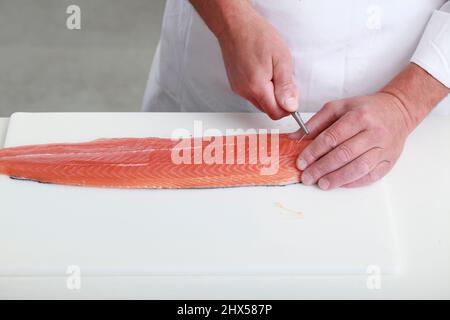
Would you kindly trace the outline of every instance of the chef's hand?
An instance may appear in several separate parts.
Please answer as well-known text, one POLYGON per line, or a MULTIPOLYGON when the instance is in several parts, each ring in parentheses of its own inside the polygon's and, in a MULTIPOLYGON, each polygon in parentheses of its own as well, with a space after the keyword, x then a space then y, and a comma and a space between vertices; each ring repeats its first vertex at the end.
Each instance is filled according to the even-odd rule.
MULTIPOLYGON (((307 185, 317 184, 321 189, 325 190, 341 187, 358 187, 367 185, 383 177, 393 166, 401 154, 406 139, 408 135, 440 100, 448 94, 450 90, 418 66, 411 63, 381 91, 373 95, 350 98, 327 103, 318 113, 311 118, 307 125, 311 132, 311 136, 314 140, 306 147, 298 158, 297 165, 303 171, 302 182, 307 185)), ((299 138, 303 133, 299 132, 293 134, 293 138, 299 138)))
POLYGON ((325 190, 340 187, 355 187, 367 185, 381 178, 390 170, 401 154, 409 130, 397 98, 385 93, 378 93, 373 95, 346 99, 328 103, 315 115, 310 120, 307 125, 314 140, 304 150, 299 157, 297 164, 300 170, 304 170, 301 181, 306 185, 312 185, 317 183, 320 188, 325 190))
POLYGON ((297 110, 299 93, 293 79, 293 66, 292 57, 289 49, 276 29, 254 10, 250 2, 246 0, 234 1, 206 0, 191 0, 191 2, 218 39, 231 88, 233 92, 248 100, 259 109, 265 112, 273 119, 279 119, 297 110), (216 24, 220 20, 221 24, 216 24))

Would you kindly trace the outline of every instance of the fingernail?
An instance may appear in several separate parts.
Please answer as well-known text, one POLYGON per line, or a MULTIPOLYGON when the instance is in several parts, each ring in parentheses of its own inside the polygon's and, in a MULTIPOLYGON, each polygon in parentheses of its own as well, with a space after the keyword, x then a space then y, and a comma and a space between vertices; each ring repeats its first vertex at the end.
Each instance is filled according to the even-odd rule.
POLYGON ((329 181, 327 180, 329 179, 324 178, 322 179, 320 179, 318 183, 319 188, 323 190, 328 190, 328 189, 330 185, 329 181))
POLYGON ((307 166, 307 162, 302 158, 299 158, 297 161, 297 166, 299 170, 305 170, 307 166))
POLYGON ((296 111, 298 108, 298 104, 297 99, 294 98, 296 97, 289 97, 285 99, 284 104, 285 108, 286 108, 290 111, 296 111))
POLYGON ((309 174, 307 173, 303 173, 302 176, 302 183, 306 185, 308 185, 308 186, 313 184, 313 177, 309 174))

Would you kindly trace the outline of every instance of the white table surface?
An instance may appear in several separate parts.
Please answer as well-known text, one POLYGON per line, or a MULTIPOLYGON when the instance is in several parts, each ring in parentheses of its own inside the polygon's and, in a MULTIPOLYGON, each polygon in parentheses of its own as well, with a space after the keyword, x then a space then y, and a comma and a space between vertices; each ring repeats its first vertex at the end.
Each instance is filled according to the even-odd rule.
MULTIPOLYGON (((68 290, 65 277, 0 277, 0 299, 29 298, 33 299, 50 298, 74 299, 111 298, 140 299, 300 299, 304 298, 321 299, 335 298, 342 299, 353 298, 362 299, 425 298, 450 299, 450 117, 429 116, 409 139, 403 154, 396 166, 386 178, 389 186, 400 243, 402 269, 398 275, 382 276, 379 289, 369 289, 367 285, 368 276, 234 276, 219 277, 214 276, 82 277, 80 290, 68 290)), ((2 145, 9 119, 0 118, 0 145, 2 145)))

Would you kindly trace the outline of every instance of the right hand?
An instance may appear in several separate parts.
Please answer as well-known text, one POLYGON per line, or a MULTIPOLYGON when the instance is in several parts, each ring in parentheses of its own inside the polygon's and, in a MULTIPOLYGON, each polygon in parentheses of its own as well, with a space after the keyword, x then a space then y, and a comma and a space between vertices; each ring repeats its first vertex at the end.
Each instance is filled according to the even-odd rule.
POLYGON ((298 90, 293 80, 293 63, 291 54, 289 49, 276 29, 261 16, 249 5, 247 9, 237 17, 232 24, 223 30, 217 37, 220 44, 228 78, 232 91, 249 101, 259 109, 269 115, 272 119, 277 120, 297 110, 299 95, 298 90))

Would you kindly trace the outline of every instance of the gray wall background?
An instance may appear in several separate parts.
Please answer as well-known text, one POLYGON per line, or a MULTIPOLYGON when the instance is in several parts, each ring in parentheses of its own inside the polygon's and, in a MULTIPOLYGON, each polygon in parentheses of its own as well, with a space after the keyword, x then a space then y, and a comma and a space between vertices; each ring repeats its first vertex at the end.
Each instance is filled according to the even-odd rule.
POLYGON ((158 42, 165 0, 0 0, 0 117, 6 117, 17 111, 37 112, 46 111, 139 111, 154 51, 158 42), (81 15, 82 29, 71 31, 66 28, 66 9, 71 3, 81 6, 81 15))

